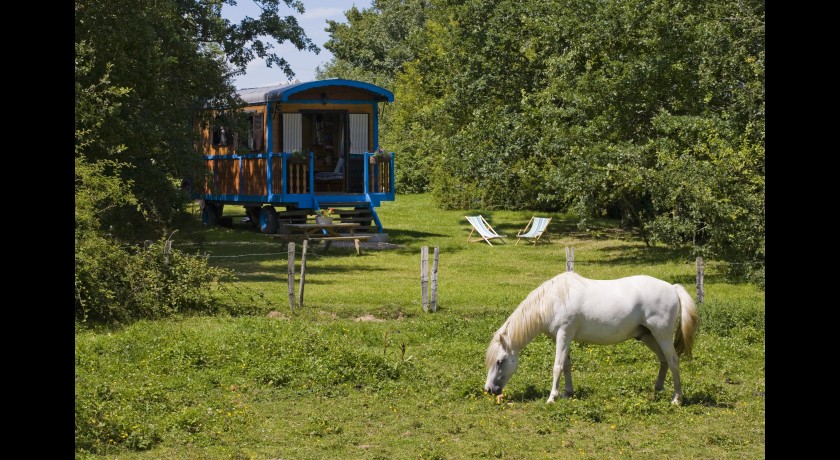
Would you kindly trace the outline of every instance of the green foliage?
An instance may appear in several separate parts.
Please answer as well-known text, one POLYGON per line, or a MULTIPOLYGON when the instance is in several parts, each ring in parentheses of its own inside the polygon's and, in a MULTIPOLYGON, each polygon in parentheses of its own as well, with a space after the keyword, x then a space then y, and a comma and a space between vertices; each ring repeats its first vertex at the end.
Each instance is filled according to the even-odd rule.
POLYGON ((704 331, 725 337, 733 335, 743 335, 753 341, 756 333, 764 335, 765 327, 765 314, 763 309, 757 309, 755 304, 748 302, 731 302, 723 303, 714 302, 704 304, 702 308, 701 325, 704 331))
POLYGON ((428 0, 373 0, 369 9, 360 10, 353 6, 345 12, 346 23, 329 20, 326 30, 331 37, 324 45, 334 56, 318 73, 319 78, 341 77, 346 78, 356 78, 382 86, 389 87, 403 66, 415 57, 417 45, 416 34, 420 33, 426 17, 425 12, 432 2, 428 0))
MULTIPOLYGON (((249 62, 261 57, 269 67, 276 65, 291 78, 293 73, 286 60, 277 55, 263 37, 272 37, 279 43, 289 42, 299 50, 317 52, 318 48, 307 37, 294 16, 280 17, 281 6, 288 6, 298 13, 304 12, 302 4, 294 0, 256 0, 261 8, 260 18, 246 18, 236 25, 221 17, 221 6, 235 4, 234 0, 137 2, 131 1, 75 0, 76 82, 76 155, 122 189, 121 196, 130 193, 131 200, 115 200, 97 208, 97 218, 114 236, 123 240, 155 238, 170 232, 189 200, 180 188, 181 181, 199 171, 200 157, 195 151, 195 109, 210 101, 219 106, 236 108, 241 105, 231 79, 244 71, 249 62)), ((84 196, 77 185, 77 199, 84 196)))
POLYGON ((214 293, 219 288, 218 283, 232 280, 231 273, 227 270, 208 265, 207 258, 187 254, 175 249, 164 251, 165 241, 149 244, 145 247, 135 247, 123 245, 112 239, 95 236, 90 232, 76 240, 75 283, 75 315, 77 320, 96 322, 125 322, 140 319, 162 318, 184 313, 217 313, 223 303, 214 293))
POLYGON ((334 27, 329 49, 337 51, 334 66, 345 71, 375 67, 377 76, 391 75, 395 94, 394 108, 383 118, 382 137, 398 153, 397 186, 401 193, 432 192, 443 209, 467 208, 479 204, 486 209, 526 209, 570 211, 579 216, 581 229, 593 218, 610 217, 638 230, 648 244, 663 242, 672 247, 690 247, 694 254, 731 261, 730 273, 764 284, 764 116, 764 3, 719 1, 685 4, 661 0, 521 2, 517 0, 453 2, 442 0, 420 8, 416 2, 380 1, 368 10, 348 12, 349 24, 334 27), (376 34, 388 29, 394 14, 408 9, 414 19, 401 22, 402 47, 393 46, 376 34))
POLYGON ((124 145, 111 143, 101 137, 101 131, 108 118, 116 115, 120 107, 120 99, 130 93, 128 88, 114 86, 110 79, 111 65, 106 65, 100 79, 85 85, 81 81, 88 80, 95 63, 94 51, 85 43, 76 43, 75 126, 75 213, 76 233, 99 230, 101 225, 100 216, 111 208, 121 206, 136 205, 137 201, 131 190, 132 183, 122 181, 119 177, 123 169, 130 168, 129 164, 112 159, 126 149, 124 145), (105 153, 106 157, 97 161, 90 162, 84 153, 89 150, 96 150, 105 153))
POLYGON ((281 4, 303 13, 303 6, 295 0, 257 0, 261 8, 260 18, 247 18, 235 25, 221 17, 222 4, 235 4, 234 0, 137 2, 133 1, 75 0, 75 315, 78 320, 99 322, 126 321, 193 312, 211 313, 222 310, 247 311, 247 305, 227 304, 215 296, 219 282, 230 279, 229 272, 209 266, 206 259, 173 250, 164 256, 162 236, 169 234, 183 221, 189 198, 180 185, 198 170, 200 159, 195 150, 195 109, 210 101, 225 107, 239 107, 231 79, 257 57, 281 68, 290 77, 294 76, 287 62, 272 51, 263 38, 269 36, 281 43, 288 41, 298 49, 317 52, 318 48, 307 38, 294 16, 280 17, 281 4), (147 238, 160 240, 141 249, 136 243, 147 238))

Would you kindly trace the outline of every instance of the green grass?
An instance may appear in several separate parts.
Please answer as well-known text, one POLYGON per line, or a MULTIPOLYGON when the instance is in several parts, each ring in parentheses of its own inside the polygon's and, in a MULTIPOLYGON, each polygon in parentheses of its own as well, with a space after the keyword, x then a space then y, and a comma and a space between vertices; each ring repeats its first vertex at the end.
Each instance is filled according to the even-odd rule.
POLYGON ((682 284, 694 292, 695 268, 689 253, 644 245, 636 235, 620 230, 614 221, 602 221, 581 232, 570 215, 552 214, 549 244, 530 245, 467 243, 467 214, 483 214, 498 232, 513 237, 534 213, 505 211, 441 211, 434 208, 428 195, 401 195, 377 211, 395 249, 365 251, 357 257, 353 248, 333 246, 325 256, 318 247, 307 255, 305 306, 291 311, 287 294, 287 246, 240 223, 244 210, 229 206, 224 214, 234 216, 234 228, 184 229, 176 235, 174 248, 211 255, 212 264, 232 269, 239 280, 222 291, 225 301, 235 304, 229 315, 140 322, 106 330, 76 327, 76 459, 348 459, 733 458, 765 458, 764 292, 751 285, 728 280, 717 263, 706 261, 705 302, 699 306, 701 325, 692 359, 682 361, 684 405, 672 407, 670 373, 663 393, 652 393, 658 363, 647 348, 633 341, 613 346, 572 345, 575 397, 547 405, 554 349, 549 339, 541 336, 523 350, 519 367, 499 403, 481 391, 485 378, 484 353, 492 333, 534 287, 565 269, 565 246, 575 248, 575 271, 587 277, 604 279, 643 273, 682 284), (437 313, 423 313, 420 291, 420 246, 440 247, 437 313))

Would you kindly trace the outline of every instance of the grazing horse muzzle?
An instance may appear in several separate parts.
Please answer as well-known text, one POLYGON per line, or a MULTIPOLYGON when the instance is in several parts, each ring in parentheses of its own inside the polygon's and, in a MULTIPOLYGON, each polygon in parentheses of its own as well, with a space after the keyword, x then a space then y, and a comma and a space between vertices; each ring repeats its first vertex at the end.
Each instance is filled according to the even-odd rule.
POLYGON ((489 385, 491 386, 485 386, 484 391, 493 395, 498 395, 502 393, 502 387, 494 385, 489 385))

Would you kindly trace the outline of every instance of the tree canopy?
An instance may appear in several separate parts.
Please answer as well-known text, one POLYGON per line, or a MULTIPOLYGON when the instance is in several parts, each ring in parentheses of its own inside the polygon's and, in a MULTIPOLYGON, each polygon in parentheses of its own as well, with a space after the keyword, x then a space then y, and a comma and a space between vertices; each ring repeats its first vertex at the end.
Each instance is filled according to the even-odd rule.
POLYGON ((763 1, 672 2, 665 0, 545 0, 526 2, 518 0, 374 0, 371 9, 347 12, 348 24, 331 24, 332 40, 325 45, 335 56, 322 73, 332 76, 375 74, 378 82, 393 81, 395 105, 383 119, 383 143, 400 154, 396 182, 399 192, 431 191, 440 206, 575 211, 583 228, 593 217, 614 217, 637 229, 646 242, 690 247, 698 255, 722 258, 763 277, 764 251, 765 41, 763 1))
POLYGON ((195 154, 194 110, 208 102, 233 108, 239 103, 231 80, 244 72, 248 62, 262 58, 269 67, 276 66, 289 77, 294 75, 289 63, 275 52, 265 38, 269 36, 279 43, 290 42, 298 49, 319 52, 292 15, 281 16, 281 8, 291 8, 292 12, 304 13, 302 2, 298 0, 255 0, 262 10, 258 18, 245 17, 240 23, 232 23, 221 15, 223 5, 236 5, 236 0, 167 0, 152 2, 128 0, 75 0, 76 85, 76 165, 91 165, 96 174, 76 175, 76 197, 102 196, 94 202, 88 201, 98 219, 117 235, 127 237, 144 229, 163 234, 183 207, 186 197, 179 191, 180 179, 190 176, 199 159, 195 154), (105 181, 119 183, 121 194, 89 194, 88 188, 102 186, 105 181))
POLYGON ((282 43, 288 41, 298 49, 319 52, 292 15, 281 16, 282 7, 303 14, 303 4, 296 0, 254 0, 262 9, 259 18, 247 17, 237 24, 222 18, 222 5, 236 5, 236 0, 75 0, 75 311, 77 320, 116 321, 159 317, 190 310, 210 312, 219 310, 220 304, 210 292, 231 274, 208 265, 205 258, 187 256, 175 250, 163 255, 162 244, 139 248, 134 242, 139 239, 170 237, 189 199, 180 186, 183 179, 193 177, 201 161, 196 151, 195 109, 211 103, 217 106, 235 108, 241 105, 231 79, 244 72, 248 62, 263 58, 269 67, 276 66, 290 78, 294 74, 288 62, 273 51, 265 36, 282 43))

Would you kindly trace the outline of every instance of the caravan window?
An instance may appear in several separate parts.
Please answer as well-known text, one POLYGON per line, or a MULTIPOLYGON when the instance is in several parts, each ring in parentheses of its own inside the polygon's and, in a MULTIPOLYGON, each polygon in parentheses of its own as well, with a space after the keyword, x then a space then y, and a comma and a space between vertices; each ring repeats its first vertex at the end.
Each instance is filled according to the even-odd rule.
POLYGON ((245 132, 239 137, 240 142, 239 149, 250 152, 255 151, 261 151, 263 147, 263 114, 255 112, 248 112, 247 115, 245 132))
POLYGON ((233 137, 230 129, 224 126, 216 124, 213 129, 212 142, 213 146, 227 146, 232 145, 233 141, 233 137))
POLYGON ((238 152, 244 152, 261 151, 263 148, 263 113, 252 112, 246 112, 246 119, 242 127, 243 132, 239 133, 232 129, 226 116, 222 115, 217 116, 213 126, 212 143, 214 147, 231 146, 236 146, 238 152))

